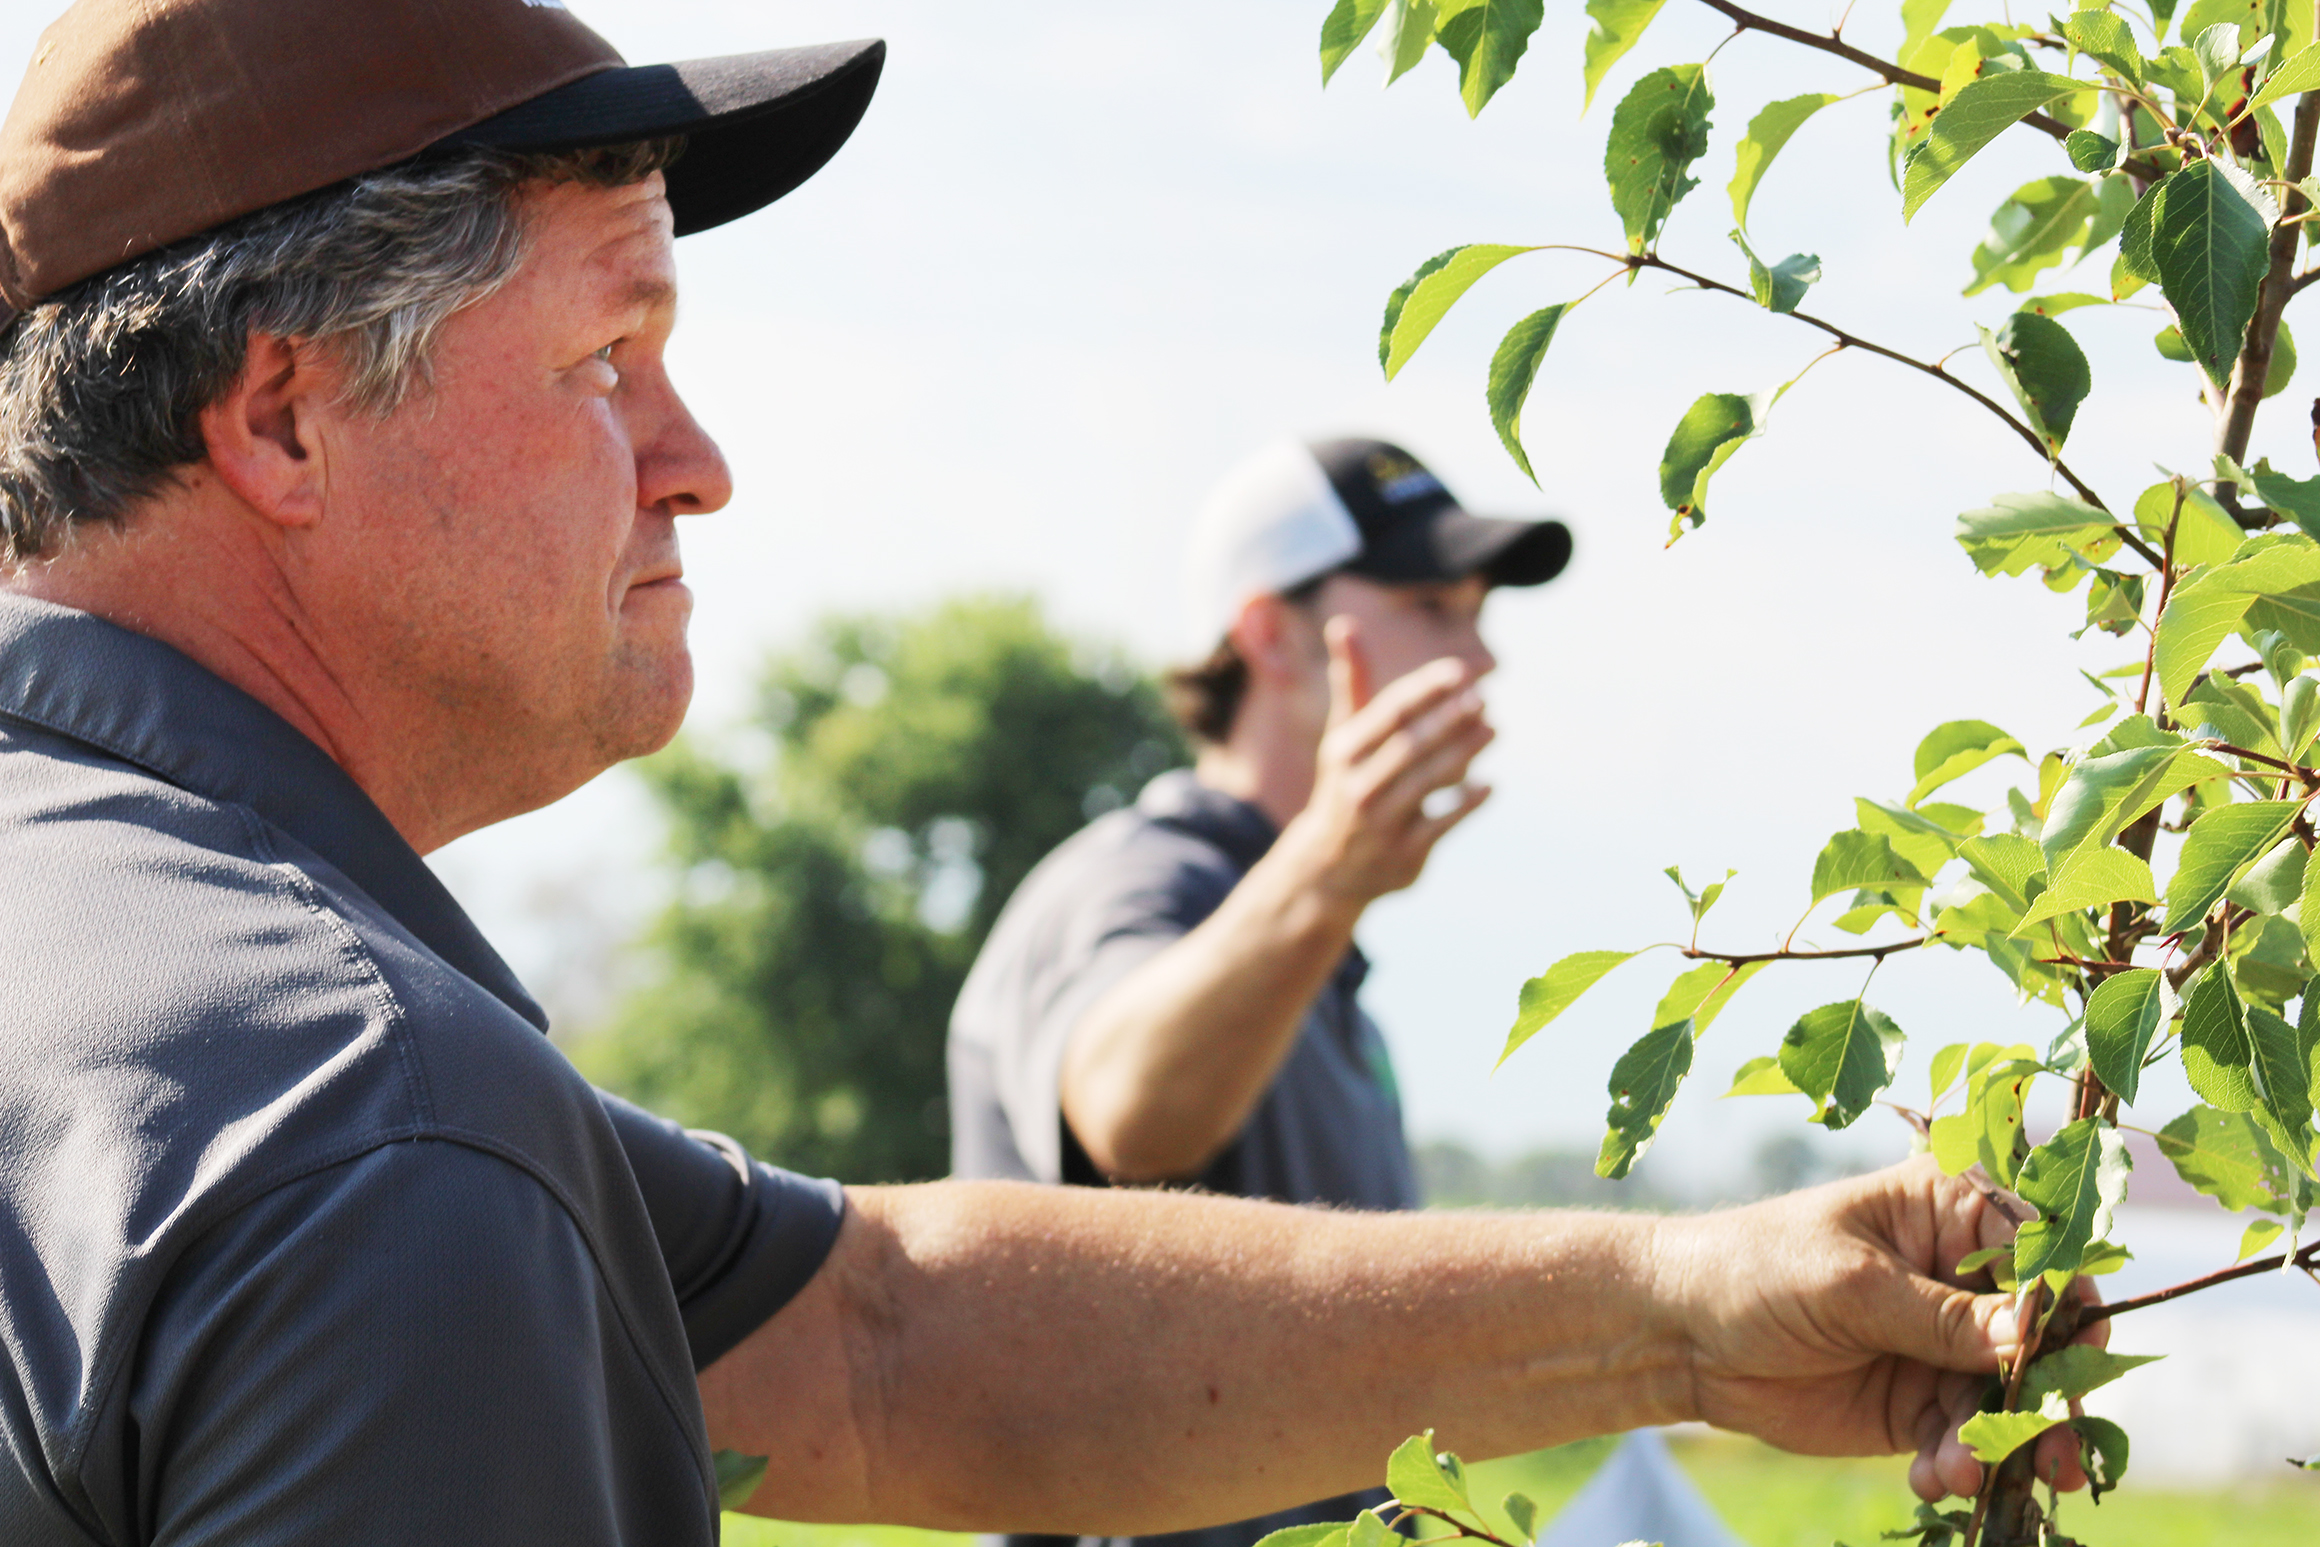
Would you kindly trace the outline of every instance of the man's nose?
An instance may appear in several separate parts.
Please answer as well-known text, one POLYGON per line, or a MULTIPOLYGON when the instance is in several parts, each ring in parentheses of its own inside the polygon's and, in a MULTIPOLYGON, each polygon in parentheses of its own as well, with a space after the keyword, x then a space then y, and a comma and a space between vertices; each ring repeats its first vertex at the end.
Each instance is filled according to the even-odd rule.
POLYGON ((656 436, 639 452, 639 504, 647 508, 664 506, 677 515, 714 513, 729 503, 733 492, 731 470, 715 440, 698 423, 672 388, 668 394, 667 413, 656 436))

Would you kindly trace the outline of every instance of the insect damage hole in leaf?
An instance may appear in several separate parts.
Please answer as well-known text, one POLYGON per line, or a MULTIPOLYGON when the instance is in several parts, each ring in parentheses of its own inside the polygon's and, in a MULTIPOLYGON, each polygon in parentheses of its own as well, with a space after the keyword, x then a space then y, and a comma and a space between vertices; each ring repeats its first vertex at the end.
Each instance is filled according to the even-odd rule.
POLYGON ((1697 399, 1679 422, 1666 447, 1658 472, 1663 503, 1675 514, 1670 526, 1670 542, 1706 520, 1705 497, 1709 481, 1739 447, 1760 432, 1771 402, 1765 396, 1710 392, 1697 399))

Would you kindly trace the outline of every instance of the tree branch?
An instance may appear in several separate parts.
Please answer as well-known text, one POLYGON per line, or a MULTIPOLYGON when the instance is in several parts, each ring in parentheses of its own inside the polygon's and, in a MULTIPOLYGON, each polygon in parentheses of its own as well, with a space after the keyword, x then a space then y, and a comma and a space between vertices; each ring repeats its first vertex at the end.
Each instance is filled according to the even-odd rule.
MULTIPOLYGON (((1925 362, 1869 341, 1824 320, 1799 311, 1786 314, 1835 338, 1841 346, 1860 349, 1922 372, 1968 396, 2013 429, 2087 503, 2108 514, 2098 494, 2049 451, 2041 436, 1994 400, 1941 368, 1939 364, 1925 362)), ((1671 273, 1700 288, 1731 295, 1757 305, 1753 294, 1682 268, 1653 254, 1627 255, 1604 254, 1627 263, 1631 268, 1648 267, 1671 273)), ((2116 528, 2123 542, 2157 570, 2164 561, 2135 534, 2122 526, 2116 528)))
POLYGON ((1499 1547, 1513 1547, 1509 1542, 1487 1530, 1468 1525, 1447 1512, 1430 1507, 1396 1500, 1402 1509, 1411 1514, 1422 1515, 1441 1520, 1454 1527, 1461 1537, 1477 1539, 1495 1544, 1499 1547))
MULTIPOLYGON (((2290 1259, 2283 1253, 2237 1265, 2141 1296, 2112 1303, 2089 1306, 2081 1312, 2081 1325, 2166 1302, 2235 1280, 2282 1268, 2290 1259)), ((2320 1240, 2298 1249, 2294 1259, 2295 1266, 2308 1270, 2320 1263, 2320 1240)))
MULTIPOLYGON (((2268 269, 2260 287, 2257 307, 2235 367, 2227 408, 2218 425, 2216 451, 2237 461, 2244 461, 2256 414, 2262 401, 2282 314, 2298 283, 2294 275, 2294 262, 2302 233, 2292 219, 2309 203, 2295 185, 2311 174, 2316 140, 2320 140, 2320 92, 2305 92, 2298 100, 2283 177, 2287 184, 2282 203, 2282 219, 2270 235, 2268 269)), ((2236 490, 2226 489, 2224 503, 2238 517, 2236 490)))
MULTIPOLYGON (((1732 19, 1740 31, 1759 31, 1839 57, 1874 73, 1896 86, 1907 86, 1939 96, 1940 81, 1908 70, 1842 42, 1837 36, 1813 33, 1761 16, 1727 0, 1701 0, 1705 4, 1732 19)), ((2065 140, 2072 129, 2043 112, 2032 112, 2020 121, 2059 141, 2065 140)), ((2138 159, 2127 162, 2123 168, 2152 182, 2165 175, 2165 169, 2154 163, 2138 159)))
POLYGON ((1800 951, 1784 949, 1770 952, 1736 954, 1681 947, 1680 954, 1688 959, 1721 961, 1736 967, 1753 963, 1792 960, 1825 960, 1871 958, 1882 961, 1886 956, 1928 944, 1931 937, 1923 936, 1883 945, 1827 951, 1800 951))

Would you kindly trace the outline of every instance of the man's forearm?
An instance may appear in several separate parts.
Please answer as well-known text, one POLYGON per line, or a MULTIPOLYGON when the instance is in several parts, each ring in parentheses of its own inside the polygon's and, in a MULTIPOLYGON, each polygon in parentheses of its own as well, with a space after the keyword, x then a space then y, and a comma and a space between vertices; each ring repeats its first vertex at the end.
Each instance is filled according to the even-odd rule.
POLYGON ((1360 909, 1313 884, 1294 849, 1280 849, 1258 864, 1211 917, 1131 972, 1092 1006, 1072 1032, 1062 1071, 1061 1096, 1065 1118, 1100 1169, 1124 1180, 1168 1180, 1193 1174, 1239 1131, 1291 1049, 1304 1017, 1349 948, 1360 909))
POLYGON ((1486 1457, 1636 1425, 1695 1417, 1687 1342, 1660 1292, 1659 1226, 1644 1218, 1576 1213, 1491 1216, 1332 1214, 1217 1198, 1039 1189, 1001 1183, 860 1190, 833 1260, 798 1301, 703 1377, 714 1443, 775 1458, 752 1509, 787 1518, 891 1521, 946 1528, 1144 1534, 1233 1519, 1374 1483, 1393 1444, 1428 1425, 1462 1453, 1486 1457))

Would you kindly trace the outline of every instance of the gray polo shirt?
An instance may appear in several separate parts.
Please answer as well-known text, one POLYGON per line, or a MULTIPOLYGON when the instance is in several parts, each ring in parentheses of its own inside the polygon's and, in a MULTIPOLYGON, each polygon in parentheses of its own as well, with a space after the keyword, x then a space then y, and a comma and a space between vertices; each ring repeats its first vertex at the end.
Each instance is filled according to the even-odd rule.
POLYGON ((727 1139, 685 1132, 591 1089, 543 1036, 544 1016, 418 857, 336 764, 273 713, 168 647, 86 615, 0 593, 0 1447, 0 1542, 12 1547, 163 1543, 171 1547, 560 1547, 714 1543, 718 1518, 695 1373, 785 1304, 824 1261, 842 1215, 840 1191, 753 1163, 727 1139))
MULTIPOLYGON (((952 1020, 948 1049, 954 1171, 962 1176, 1095 1184, 1102 1181, 1061 1115, 1059 1089, 1064 1044, 1077 1021, 1124 976, 1207 918, 1270 846, 1276 833, 1264 814, 1178 770, 1153 779, 1133 806, 1104 816, 1064 843, 1032 871, 1002 911, 961 992, 952 1020)), ((1415 1208, 1419 1202, 1386 1045, 1356 999, 1367 965, 1354 949, 1310 1008, 1289 1056, 1241 1132, 1194 1181, 1209 1191, 1281 1201, 1385 1209, 1415 1208)), ((1343 1520, 1383 1495, 1363 1494, 1212 1529, 1141 1539, 1149 1547, 1243 1547, 1274 1528, 1316 1520, 1343 1520)), ((1053 1540, 1016 1537, 1017 1547, 1053 1540)))

